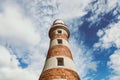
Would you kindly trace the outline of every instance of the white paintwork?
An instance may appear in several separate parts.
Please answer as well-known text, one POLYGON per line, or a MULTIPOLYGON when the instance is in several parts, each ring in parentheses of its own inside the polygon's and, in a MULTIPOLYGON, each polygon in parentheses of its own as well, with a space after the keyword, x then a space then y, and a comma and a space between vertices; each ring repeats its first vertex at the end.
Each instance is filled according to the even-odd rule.
POLYGON ((50 43, 50 48, 51 48, 56 45, 63 45, 68 47, 69 49, 69 45, 68 41, 67 41, 63 38, 59 38, 52 40, 50 43), (58 44, 57 39, 62 39, 62 44, 58 44))
POLYGON ((56 19, 54 23, 60 23, 64 24, 64 22, 62 20, 58 19, 57 20, 56 19))
POLYGON ((52 27, 61 26, 63 26, 67 28, 68 27, 64 24, 56 24, 52 25, 52 27))
POLYGON ((62 34, 66 34, 68 37, 68 33, 63 29, 57 29, 55 30, 51 33, 59 34, 58 31, 59 30, 63 31, 62 32, 62 34))
POLYGON ((64 68, 69 69, 75 71, 76 71, 75 66, 73 60, 67 57, 63 56, 54 56, 56 57, 52 57, 48 59, 47 60, 45 64, 45 66, 43 70, 44 71, 49 70, 47 69, 60 68, 64 68), (57 63, 57 58, 62 58, 60 57, 64 58, 64 66, 58 66, 57 63))

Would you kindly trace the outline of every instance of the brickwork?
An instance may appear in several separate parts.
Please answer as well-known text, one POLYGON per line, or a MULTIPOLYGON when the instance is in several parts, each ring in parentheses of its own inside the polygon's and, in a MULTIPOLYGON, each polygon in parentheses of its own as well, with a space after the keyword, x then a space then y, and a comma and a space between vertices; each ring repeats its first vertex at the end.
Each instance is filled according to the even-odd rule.
POLYGON ((71 52, 69 48, 68 37, 69 39, 70 33, 69 29, 68 29, 66 24, 61 20, 55 20, 52 26, 49 31, 49 36, 51 40, 50 47, 48 51, 48 52, 44 68, 39 79, 40 80, 52 80, 57 79, 55 80, 59 79, 74 80, 80 80, 80 78, 77 73, 75 67, 72 56, 71 52), (61 55, 61 61, 58 60, 58 56, 59 58, 61 55), (61 30, 63 31, 62 33, 57 30, 61 30), (60 65, 60 64, 64 64, 65 65, 60 65), (60 63, 59 65, 57 64, 60 63), (60 38, 62 39, 59 39, 60 38))
POLYGON ((80 80, 80 79, 77 73, 71 70, 66 69, 62 68, 53 68, 55 69, 50 69, 46 71, 44 71, 41 75, 39 80, 51 80, 56 79, 59 78, 57 79, 61 78, 69 80, 80 80))
POLYGON ((53 33, 51 36, 51 40, 58 38, 63 38, 68 41, 68 38, 66 34, 57 34, 53 33))
POLYGON ((73 59, 72 56, 71 51, 69 50, 70 49, 63 45, 57 45, 49 49, 47 57, 47 59, 51 57, 58 56, 65 56, 70 58, 73 59))
POLYGON ((68 31, 67 27, 61 26, 53 26, 55 27, 51 27, 51 29, 49 31, 49 36, 51 39, 51 35, 54 30, 59 29, 64 29, 68 34, 68 39, 70 35, 69 29, 68 31))

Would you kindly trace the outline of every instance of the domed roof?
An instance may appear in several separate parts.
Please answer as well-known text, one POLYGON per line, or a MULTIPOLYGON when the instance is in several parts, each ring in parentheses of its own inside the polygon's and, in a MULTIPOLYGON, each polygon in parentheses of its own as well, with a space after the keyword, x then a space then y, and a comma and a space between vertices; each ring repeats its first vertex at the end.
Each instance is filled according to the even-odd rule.
POLYGON ((63 21, 60 19, 56 19, 54 22, 54 24, 59 23, 65 24, 64 21, 63 21))

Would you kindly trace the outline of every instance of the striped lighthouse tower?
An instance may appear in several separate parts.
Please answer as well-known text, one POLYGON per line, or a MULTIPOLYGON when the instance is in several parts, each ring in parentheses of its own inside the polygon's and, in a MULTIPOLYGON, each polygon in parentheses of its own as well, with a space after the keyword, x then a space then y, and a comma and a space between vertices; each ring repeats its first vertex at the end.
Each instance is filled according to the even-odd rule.
POLYGON ((70 33, 70 32, 67 27, 65 23, 61 20, 58 19, 54 21, 52 26, 49 31, 50 42, 50 46, 48 52, 48 53, 45 64, 44 68, 40 76, 39 80, 80 80, 80 79, 76 71, 72 56, 69 46, 68 37, 69 39, 70 33))

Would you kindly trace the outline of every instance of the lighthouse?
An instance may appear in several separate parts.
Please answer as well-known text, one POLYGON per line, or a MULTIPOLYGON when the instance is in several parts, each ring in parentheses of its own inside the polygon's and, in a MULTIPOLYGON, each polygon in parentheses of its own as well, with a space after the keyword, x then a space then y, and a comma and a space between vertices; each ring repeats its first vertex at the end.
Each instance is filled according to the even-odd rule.
POLYGON ((69 40, 70 32, 67 26, 62 20, 58 19, 54 21, 49 31, 50 43, 49 49, 48 52, 45 63, 43 70, 40 76, 39 80, 80 80, 79 75, 78 75, 76 70, 75 67, 72 55, 70 50, 69 43, 68 38, 69 40))

